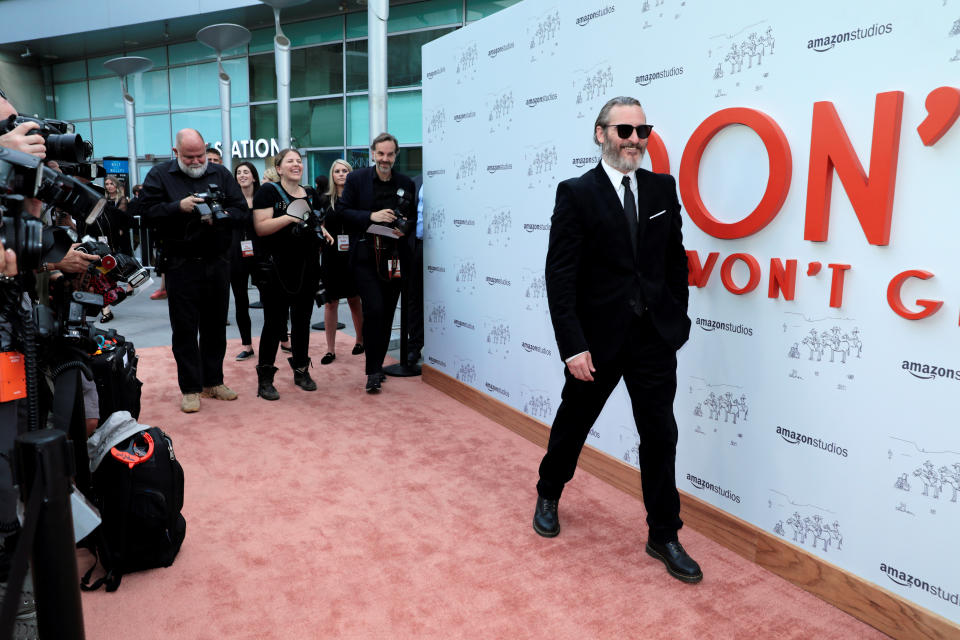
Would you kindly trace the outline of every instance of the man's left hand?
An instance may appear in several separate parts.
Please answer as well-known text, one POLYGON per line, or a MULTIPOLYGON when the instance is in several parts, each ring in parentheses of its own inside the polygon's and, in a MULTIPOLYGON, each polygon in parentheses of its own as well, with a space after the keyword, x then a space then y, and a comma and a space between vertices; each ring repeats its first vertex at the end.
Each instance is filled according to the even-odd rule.
POLYGON ((12 249, 4 249, 2 243, 0 243, 0 275, 8 277, 17 275, 17 261, 15 253, 12 249))

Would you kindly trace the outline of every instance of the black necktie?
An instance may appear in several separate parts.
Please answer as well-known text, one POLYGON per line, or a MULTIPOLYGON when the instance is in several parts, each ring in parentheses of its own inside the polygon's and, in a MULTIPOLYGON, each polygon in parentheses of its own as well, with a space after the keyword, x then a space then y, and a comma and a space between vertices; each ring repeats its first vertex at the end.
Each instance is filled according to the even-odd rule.
POLYGON ((627 219, 628 227, 630 234, 631 243, 634 253, 636 257, 637 245, 638 223, 636 206, 630 185, 630 178, 627 174, 623 176, 622 183, 625 189, 624 196, 624 212, 627 219))

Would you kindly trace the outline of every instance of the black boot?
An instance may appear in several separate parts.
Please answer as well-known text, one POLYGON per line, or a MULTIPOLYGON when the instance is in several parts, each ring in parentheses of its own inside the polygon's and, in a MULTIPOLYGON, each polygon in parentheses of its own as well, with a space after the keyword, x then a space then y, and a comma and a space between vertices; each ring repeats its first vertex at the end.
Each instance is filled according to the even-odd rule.
POLYGON ((279 393, 273 385, 274 376, 278 369, 269 365, 257 365, 256 369, 258 380, 257 396, 261 397, 267 400, 279 400, 279 393))
POLYGON ((312 360, 308 357, 305 366, 297 368, 294 364, 292 357, 287 359, 294 373, 294 383, 305 391, 313 391, 317 390, 317 386, 309 374, 308 369, 311 366, 312 360))

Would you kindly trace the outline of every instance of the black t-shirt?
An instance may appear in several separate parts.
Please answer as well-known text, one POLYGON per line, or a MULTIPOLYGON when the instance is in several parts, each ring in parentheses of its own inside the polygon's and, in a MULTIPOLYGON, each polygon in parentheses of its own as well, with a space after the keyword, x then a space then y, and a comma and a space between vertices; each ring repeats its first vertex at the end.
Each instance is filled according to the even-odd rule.
MULTIPOLYGON (((300 274, 305 266, 307 276, 317 275, 319 268, 319 254, 322 241, 314 230, 317 226, 317 218, 312 211, 305 227, 302 222, 291 224, 270 235, 258 237, 259 250, 272 257, 282 279, 287 280, 300 274)), ((278 183, 265 183, 256 193, 253 200, 253 210, 273 208, 273 218, 284 216, 289 202, 300 199, 306 199, 314 210, 319 209, 319 197, 312 187, 304 187, 306 198, 297 198, 290 195, 278 183)))

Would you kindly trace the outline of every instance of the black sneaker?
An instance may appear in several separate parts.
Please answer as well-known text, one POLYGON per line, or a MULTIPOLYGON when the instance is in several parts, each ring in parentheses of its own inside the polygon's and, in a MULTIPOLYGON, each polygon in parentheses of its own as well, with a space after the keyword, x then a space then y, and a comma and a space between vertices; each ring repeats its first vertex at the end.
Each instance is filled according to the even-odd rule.
POLYGON ((252 348, 246 349, 240 352, 236 357, 236 361, 244 361, 254 356, 254 352, 252 348))
POLYGON ((381 389, 381 374, 377 373, 373 374, 369 374, 367 377, 366 386, 365 388, 366 392, 372 394, 379 393, 381 389))

